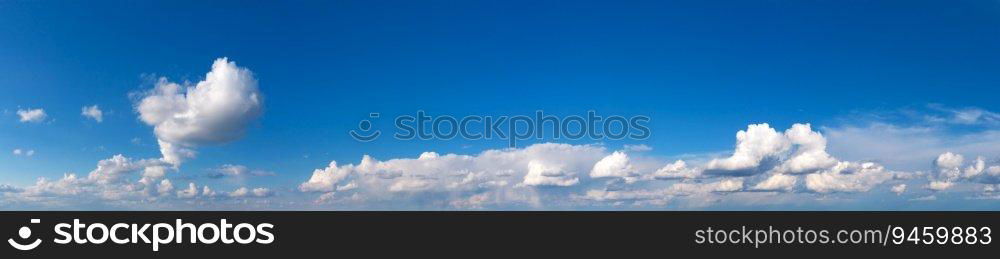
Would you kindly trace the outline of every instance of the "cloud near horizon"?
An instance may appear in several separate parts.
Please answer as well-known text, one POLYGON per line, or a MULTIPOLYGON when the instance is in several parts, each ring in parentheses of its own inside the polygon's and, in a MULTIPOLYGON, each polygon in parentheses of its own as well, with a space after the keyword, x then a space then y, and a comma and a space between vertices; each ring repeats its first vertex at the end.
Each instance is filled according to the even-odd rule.
MULTIPOLYGON (((661 206, 673 200, 696 198, 715 202, 738 193, 773 193, 777 195, 810 195, 817 199, 830 195, 870 192, 881 185, 886 193, 904 194, 906 183, 924 178, 924 172, 893 171, 874 161, 842 161, 826 152, 827 139, 821 133, 813 130, 809 124, 795 124, 782 133, 764 123, 751 125, 736 134, 736 147, 729 156, 713 158, 704 163, 694 164, 683 160, 665 161, 628 151, 610 151, 599 145, 575 145, 552 143, 537 144, 522 148, 487 150, 475 155, 424 153, 418 157, 381 160, 365 155, 358 164, 340 164, 333 160, 328 167, 315 170, 310 178, 299 186, 300 192, 320 193, 316 203, 351 204, 362 200, 375 203, 391 201, 416 203, 430 199, 440 199, 437 204, 448 204, 455 208, 503 207, 513 205, 542 208, 632 204, 661 206)), ((976 183, 993 184, 991 175, 977 176, 981 172, 992 170, 1000 172, 1000 166, 985 167, 980 159, 964 171, 967 177, 983 177, 976 183)), ((946 164, 950 170, 958 170, 959 159, 946 164)), ((928 186, 940 176, 930 176, 926 178, 928 186)))

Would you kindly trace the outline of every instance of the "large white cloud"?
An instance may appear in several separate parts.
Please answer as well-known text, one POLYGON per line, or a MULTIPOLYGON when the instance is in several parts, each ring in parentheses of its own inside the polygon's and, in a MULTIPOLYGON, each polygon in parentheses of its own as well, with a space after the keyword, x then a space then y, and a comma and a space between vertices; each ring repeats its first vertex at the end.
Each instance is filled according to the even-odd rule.
POLYGON ((821 169, 828 168, 836 164, 838 161, 829 155, 826 151, 827 142, 823 135, 812 130, 809 124, 795 124, 787 130, 784 135, 795 148, 795 152, 776 169, 779 173, 792 173, 792 174, 813 172, 821 169))
POLYGON ((752 169, 758 167, 765 158, 771 157, 788 150, 791 145, 787 138, 765 123, 749 125, 747 129, 738 131, 736 135, 737 141, 735 150, 730 157, 721 159, 713 159, 706 165, 706 169, 711 170, 738 171, 752 169))
POLYGON ((730 157, 711 160, 705 167, 707 171, 722 174, 734 173, 739 174, 753 174, 768 171, 794 174, 809 173, 832 166, 838 161, 826 152, 826 138, 820 133, 812 130, 810 124, 795 124, 784 132, 780 133, 765 123, 749 125, 747 130, 737 132, 737 142, 736 149, 730 157), (778 164, 762 164, 768 159, 778 164))
POLYGON ((154 89, 144 94, 136 107, 142 121, 154 127, 164 160, 176 166, 186 159, 194 156, 193 147, 206 144, 225 143, 239 138, 245 133, 247 126, 261 114, 263 103, 262 97, 258 89, 258 84, 251 71, 241 67, 225 58, 219 58, 213 63, 211 71, 206 74, 205 79, 192 85, 183 85, 168 81, 165 77, 159 80, 154 89))
POLYGON ((629 162, 629 157, 623 152, 617 151, 605 157, 596 163, 590 173, 590 177, 594 178, 609 177, 622 177, 622 178, 634 176, 636 173, 633 167, 629 162))

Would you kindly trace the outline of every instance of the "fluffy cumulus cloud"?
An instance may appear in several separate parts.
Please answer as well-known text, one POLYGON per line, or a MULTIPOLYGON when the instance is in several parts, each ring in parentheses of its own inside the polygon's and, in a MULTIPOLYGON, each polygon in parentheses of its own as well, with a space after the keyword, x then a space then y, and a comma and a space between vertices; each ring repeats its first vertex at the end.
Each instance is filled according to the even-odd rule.
POLYGON ((85 106, 81 108, 81 115, 88 118, 92 119, 99 123, 103 121, 103 111, 97 106, 99 105, 92 105, 90 106, 85 106))
POLYGON ((795 124, 783 133, 780 133, 766 124, 749 125, 747 130, 737 132, 737 143, 735 151, 729 157, 710 160, 705 169, 709 172, 724 174, 734 173, 739 174, 753 174, 762 172, 761 169, 768 169, 775 173, 783 173, 794 174, 809 173, 832 166, 838 162, 826 152, 826 139, 818 132, 812 130, 810 124, 795 124), (778 167, 771 167, 774 163, 778 167))
POLYGON ((623 152, 617 151, 603 158, 595 164, 590 173, 590 177, 594 178, 611 177, 619 177, 623 178, 635 176, 636 172, 634 171, 633 167, 629 162, 629 157, 623 152))
POLYGON ((202 145, 230 142, 241 137, 250 123, 261 115, 263 103, 257 81, 250 70, 240 67, 225 58, 216 59, 204 80, 193 84, 182 84, 171 82, 165 78, 160 78, 153 89, 143 94, 136 108, 143 122, 153 127, 164 161, 176 166, 195 155, 193 148, 202 145))
POLYGON ((934 162, 936 172, 928 177, 929 182, 926 187, 931 190, 938 191, 942 191, 947 190, 959 184, 965 183, 986 185, 988 187, 992 187, 992 185, 1000 184, 1000 165, 987 165, 986 158, 979 156, 968 162, 963 155, 950 152, 941 153, 934 162))
POLYGON ((35 109, 19 109, 15 112, 19 117, 19 122, 32 123, 37 123, 42 122, 48 117, 44 109, 37 108, 35 109))
POLYGON ((765 123, 749 125, 747 129, 738 131, 736 135, 737 142, 735 151, 728 158, 715 159, 711 160, 706 166, 706 170, 717 171, 737 172, 741 171, 749 173, 754 173, 753 169, 757 169, 761 164, 764 159, 772 157, 789 149, 791 144, 787 138, 765 123))

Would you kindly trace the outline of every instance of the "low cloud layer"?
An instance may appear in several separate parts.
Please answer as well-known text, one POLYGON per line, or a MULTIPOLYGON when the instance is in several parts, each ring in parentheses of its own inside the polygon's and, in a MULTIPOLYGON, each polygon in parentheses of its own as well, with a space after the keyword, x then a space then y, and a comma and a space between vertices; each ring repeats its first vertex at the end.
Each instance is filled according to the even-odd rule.
MULTIPOLYGON (((316 203, 348 204, 363 201, 408 201, 442 199, 438 204, 484 207, 511 205, 550 207, 567 206, 664 205, 676 200, 698 200, 702 206, 744 193, 748 197, 760 192, 810 195, 817 199, 828 195, 872 192, 881 186, 882 192, 902 195, 906 189, 906 182, 922 177, 922 172, 894 171, 874 161, 846 161, 838 159, 826 152, 827 139, 808 124, 795 124, 781 133, 767 124, 754 124, 736 134, 736 148, 727 156, 709 159, 701 165, 682 160, 666 161, 627 149, 612 152, 599 145, 538 144, 519 149, 488 150, 475 155, 441 154, 427 152, 415 158, 381 160, 365 155, 358 164, 340 164, 333 160, 327 168, 316 169, 308 180, 299 185, 299 190, 306 193, 319 193, 316 203)), ((967 176, 987 169, 977 162, 964 170, 967 176)), ((951 160, 944 164, 955 168, 959 163, 951 160)), ((936 179, 927 179, 928 184, 936 179)))

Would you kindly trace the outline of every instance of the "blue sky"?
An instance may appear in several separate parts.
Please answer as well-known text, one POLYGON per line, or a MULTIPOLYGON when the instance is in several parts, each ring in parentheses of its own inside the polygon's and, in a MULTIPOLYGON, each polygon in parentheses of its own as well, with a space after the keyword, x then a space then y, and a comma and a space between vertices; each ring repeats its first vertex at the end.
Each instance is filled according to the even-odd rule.
MULTIPOLYGON (((0 209, 1000 209, 990 168, 1000 164, 1000 1, 337 1, 332 3, 292 2, 283 6, 236 2, 136 3, 127 1, 93 1, 91 3, 0 2, 0 183, 8 189, 0 199, 0 209), (449 190, 428 184, 415 191, 394 192, 365 179, 363 169, 340 167, 359 163, 364 154, 405 173, 395 181, 424 179, 427 170, 389 163, 396 158, 417 159, 424 151, 477 157, 483 151, 507 148, 506 140, 354 140, 346 133, 377 111, 376 129, 390 130, 392 117, 415 114, 419 109, 434 115, 532 115, 538 109, 558 116, 585 115, 589 110, 626 116, 651 116, 649 140, 528 140, 518 150, 528 150, 534 144, 552 142, 586 150, 566 151, 567 147, 534 146, 547 152, 594 156, 594 161, 564 162, 580 182, 571 186, 515 186, 531 168, 515 163, 508 187, 449 190), (708 176, 628 183, 628 177, 591 177, 593 164, 625 149, 635 175, 651 175, 680 158, 692 171, 710 171, 712 161, 734 157, 737 132, 760 123, 783 135, 797 123, 808 123, 827 143, 824 150, 840 162, 870 162, 886 167, 863 185, 823 192, 806 185, 808 175, 821 172, 785 173, 799 180, 789 189, 763 191, 750 189, 776 173, 773 169, 750 177, 708 176), (164 158, 157 140, 167 138, 142 119, 138 103, 152 95, 160 78, 193 87, 225 56, 237 68, 252 71, 261 99, 259 116, 238 117, 235 133, 201 142, 190 136, 175 137, 198 155, 171 165, 157 181, 170 180, 171 191, 101 198, 100 191, 145 188, 136 183, 149 165, 138 161, 164 158), (76 193, 41 189, 36 182, 41 177, 54 181, 71 172, 83 178, 95 171, 99 162, 119 154, 135 161, 114 186, 86 183, 76 193), (351 171, 331 188, 302 188, 320 168, 351 171), (209 186, 223 197, 172 195, 194 182, 198 189, 209 186), (984 160, 982 176, 948 176, 953 167, 975 169, 977 158, 984 160), (229 164, 244 168, 239 177, 208 178, 229 164), (738 191, 704 191, 723 181, 742 181, 738 191), (45 118, 23 122, 17 111, 44 110, 45 118), (99 105, 101 121, 80 115, 82 106, 99 105), (946 151, 964 157, 956 166, 936 162, 946 151), (261 195, 235 195, 239 187, 267 189, 261 195), (625 145, 646 145, 651 151, 628 151, 625 145), (953 184, 946 188, 930 188, 932 182, 953 184), (901 195, 889 190, 907 184, 901 195), (338 191, 353 182, 358 189, 338 191)), ((764 160, 791 161, 801 144, 766 154, 764 160)), ((469 172, 444 164, 435 173, 469 172)), ((479 170, 508 166, 477 164, 479 170)), ((486 176, 478 185, 499 181, 486 176)))

